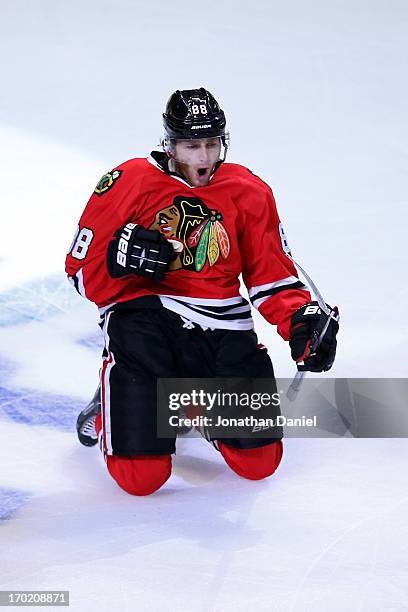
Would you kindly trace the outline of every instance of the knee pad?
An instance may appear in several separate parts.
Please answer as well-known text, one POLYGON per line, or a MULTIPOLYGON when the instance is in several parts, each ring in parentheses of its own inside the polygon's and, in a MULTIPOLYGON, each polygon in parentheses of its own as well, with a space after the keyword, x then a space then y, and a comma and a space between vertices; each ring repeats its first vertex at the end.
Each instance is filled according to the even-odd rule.
POLYGON ((107 455, 106 458, 107 467, 110 474, 120 487, 128 493, 132 495, 141 496, 152 494, 162 486, 170 477, 172 464, 171 455, 153 456, 144 456, 124 457, 112 455, 107 455))
POLYGON ((234 448, 228 445, 224 442, 219 442, 219 449, 224 459, 230 468, 240 476, 247 479, 258 480, 271 476, 275 471, 279 465, 283 454, 283 445, 281 439, 275 442, 264 446, 253 448, 234 448))

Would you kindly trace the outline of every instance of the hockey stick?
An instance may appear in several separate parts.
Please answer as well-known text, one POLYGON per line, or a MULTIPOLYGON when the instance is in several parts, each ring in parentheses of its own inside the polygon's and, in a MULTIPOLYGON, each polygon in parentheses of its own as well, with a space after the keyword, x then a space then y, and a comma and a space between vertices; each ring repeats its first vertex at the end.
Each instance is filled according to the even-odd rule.
MULTIPOLYGON (((327 319, 323 328, 316 339, 312 344, 310 354, 315 353, 321 343, 328 328, 331 318, 338 322, 339 320, 339 316, 337 307, 330 309, 326 304, 321 293, 311 278, 303 268, 286 252, 287 256, 300 271, 306 280, 309 286, 316 298, 316 300, 322 312, 323 312, 327 315, 327 319)), ((301 384, 306 373, 305 371, 298 371, 292 381, 286 394, 289 401, 294 401, 300 388, 301 384)))

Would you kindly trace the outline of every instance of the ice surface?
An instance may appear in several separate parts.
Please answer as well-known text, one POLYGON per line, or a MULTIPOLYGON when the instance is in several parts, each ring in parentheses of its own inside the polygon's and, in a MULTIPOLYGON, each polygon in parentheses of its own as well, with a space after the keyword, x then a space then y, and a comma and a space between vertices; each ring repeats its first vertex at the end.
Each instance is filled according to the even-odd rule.
MULTIPOLYGON (((172 477, 161 491, 148 498, 132 498, 117 488, 107 474, 98 450, 80 447, 74 433, 76 416, 97 385, 101 342, 95 309, 75 293, 63 278, 63 261, 85 202, 101 174, 127 158, 146 155, 160 139, 163 103, 175 88, 207 86, 224 104, 232 137, 230 160, 245 164, 271 184, 293 253, 310 273, 328 301, 340 306, 342 321, 337 362, 330 376, 407 376, 407 285, 404 279, 407 226, 407 44, 408 6, 403 0, 282 2, 208 1, 203 7, 179 0, 169 3, 117 0, 28 3, 18 0, 1 4, 2 30, 1 42, 3 95, 0 99, 0 161, 2 214, 0 239, 0 589, 70 589, 72 610, 168 611, 389 612, 408 610, 407 446, 405 440, 287 439, 283 461, 276 475, 265 482, 246 482, 230 472, 214 449, 200 439, 180 439, 172 477)), ((271 353, 279 377, 294 374, 287 346, 256 313, 257 332, 271 353)))

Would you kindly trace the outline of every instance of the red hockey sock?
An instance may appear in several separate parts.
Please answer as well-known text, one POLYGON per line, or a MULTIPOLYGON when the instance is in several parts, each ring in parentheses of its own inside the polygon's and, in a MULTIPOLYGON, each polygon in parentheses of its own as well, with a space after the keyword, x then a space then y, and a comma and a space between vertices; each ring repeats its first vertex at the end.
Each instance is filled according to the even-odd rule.
POLYGON ((283 452, 283 445, 281 440, 261 447, 248 449, 240 449, 234 448, 222 442, 219 442, 220 451, 229 467, 240 476, 252 480, 257 480, 265 478, 272 475, 280 464, 283 452))
POLYGON ((113 455, 107 455, 106 459, 108 470, 110 474, 121 488, 131 495, 142 496, 152 494, 162 486, 167 481, 171 474, 172 461, 170 455, 154 456, 142 456, 124 457, 113 455))
MULTIPOLYGON (((124 457, 113 455, 106 455, 106 462, 109 473, 123 490, 132 495, 142 496, 151 494, 157 490, 167 481, 171 474, 172 461, 170 455, 150 456, 142 456, 124 457)), ((101 415, 97 414, 95 422, 95 427, 98 437, 102 427, 102 422, 101 415)))

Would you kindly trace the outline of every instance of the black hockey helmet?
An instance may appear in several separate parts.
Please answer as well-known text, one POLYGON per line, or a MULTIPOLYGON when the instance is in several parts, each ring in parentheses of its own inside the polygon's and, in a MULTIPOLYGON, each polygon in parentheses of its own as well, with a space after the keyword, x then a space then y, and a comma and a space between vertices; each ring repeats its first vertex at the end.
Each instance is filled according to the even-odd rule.
POLYGON ((183 90, 178 90, 171 95, 167 103, 165 112, 163 115, 163 120, 166 136, 171 139, 189 139, 200 138, 221 137, 225 135, 225 129, 226 123, 225 114, 212 94, 204 88, 199 89, 183 90))

